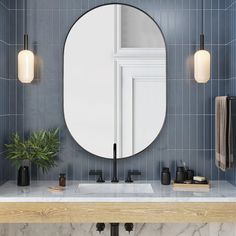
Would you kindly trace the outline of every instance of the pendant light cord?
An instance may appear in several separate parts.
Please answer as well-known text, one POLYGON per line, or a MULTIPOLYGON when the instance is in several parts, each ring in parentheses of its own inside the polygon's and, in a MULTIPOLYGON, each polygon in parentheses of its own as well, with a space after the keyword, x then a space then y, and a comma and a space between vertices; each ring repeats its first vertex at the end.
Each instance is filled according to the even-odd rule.
POLYGON ((201 10, 201 26, 200 41, 200 50, 204 50, 204 8, 203 10, 204 6, 204 0, 202 0, 201 3, 202 3, 201 10))
POLYGON ((204 30, 203 31, 204 25, 204 9, 203 11, 204 5, 204 0, 202 0, 202 4, 201 2, 202 6, 201 13, 201 32, 202 30, 201 34, 203 34, 204 30))
POLYGON ((24 34, 27 34, 27 4, 26 0, 24 0, 24 7, 23 5, 24 13, 24 34))
POLYGON ((24 40, 24 49, 27 50, 28 50, 28 41, 27 26, 27 9, 26 11, 27 7, 27 3, 26 0, 24 0, 23 3, 23 24, 24 40))

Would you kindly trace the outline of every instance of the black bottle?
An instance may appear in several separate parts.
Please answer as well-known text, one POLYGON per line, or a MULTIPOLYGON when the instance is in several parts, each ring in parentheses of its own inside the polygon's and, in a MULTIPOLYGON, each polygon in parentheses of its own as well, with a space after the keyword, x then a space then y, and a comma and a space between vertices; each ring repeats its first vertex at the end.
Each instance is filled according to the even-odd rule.
POLYGON ((64 187, 66 186, 66 178, 64 173, 60 173, 59 178, 59 186, 64 187))
POLYGON ((188 171, 187 169, 187 180, 193 180, 194 172, 194 171, 189 169, 188 171))
POLYGON ((20 186, 29 186, 30 184, 29 168, 28 166, 20 166, 20 167, 18 171, 17 185, 20 186))
POLYGON ((171 180, 171 176, 170 173, 169 168, 165 167, 162 168, 161 177, 161 184, 164 185, 170 185, 171 180))
POLYGON ((176 176, 176 182, 179 183, 183 183, 186 179, 186 172, 184 167, 177 167, 176 176))

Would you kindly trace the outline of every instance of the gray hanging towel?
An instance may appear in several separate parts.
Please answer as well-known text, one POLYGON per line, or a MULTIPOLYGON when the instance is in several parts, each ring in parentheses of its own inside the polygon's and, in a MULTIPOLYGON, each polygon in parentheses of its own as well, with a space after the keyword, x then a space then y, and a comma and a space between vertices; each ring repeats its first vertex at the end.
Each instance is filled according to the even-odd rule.
POLYGON ((215 150, 216 148, 215 157, 215 162, 217 167, 224 171, 225 171, 233 166, 233 141, 231 113, 231 101, 226 97, 228 96, 220 96, 215 98, 215 150))

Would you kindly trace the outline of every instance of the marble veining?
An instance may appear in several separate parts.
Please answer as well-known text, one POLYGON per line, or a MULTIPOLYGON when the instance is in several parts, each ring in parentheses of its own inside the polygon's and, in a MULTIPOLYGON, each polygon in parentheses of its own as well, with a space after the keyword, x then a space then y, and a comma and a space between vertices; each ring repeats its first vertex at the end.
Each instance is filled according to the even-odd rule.
MULTIPOLYGON (((122 193, 118 192, 110 193, 90 193, 80 192, 78 185, 86 183, 90 183, 92 182, 72 181, 68 181, 65 191, 61 192, 50 192, 48 189, 49 186, 55 186, 59 183, 56 181, 33 181, 29 187, 17 187, 15 181, 8 181, 0 187, 0 202, 76 202, 236 202, 236 188, 227 181, 211 181, 211 189, 207 192, 196 192, 174 191, 172 185, 164 186, 158 181, 151 181, 145 182, 152 185, 153 193, 122 193)), ((137 181, 136 184, 143 186, 144 181, 137 181)), ((98 186, 94 182, 92 183, 94 186, 98 186)), ((109 183, 103 183, 101 185, 111 184, 109 183)))
MULTIPOLYGON (((134 236, 234 236, 236 233, 236 224, 230 223, 204 223, 200 224, 134 224, 134 231, 130 233, 126 232, 123 224, 120 224, 120 235, 123 236, 127 235, 134 236)), ((0 236, 7 236, 5 235, 14 236, 14 235, 21 236, 32 236, 30 235, 39 236, 43 235, 46 236, 87 236, 98 236, 96 235, 110 236, 110 228, 109 224, 106 224, 105 231, 100 234, 96 231, 96 224, 0 224, 0 236)))

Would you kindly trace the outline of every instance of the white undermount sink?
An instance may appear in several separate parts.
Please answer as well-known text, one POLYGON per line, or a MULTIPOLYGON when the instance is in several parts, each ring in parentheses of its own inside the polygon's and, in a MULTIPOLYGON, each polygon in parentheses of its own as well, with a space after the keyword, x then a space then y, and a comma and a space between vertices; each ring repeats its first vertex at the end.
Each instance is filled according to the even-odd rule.
POLYGON ((79 183, 78 189, 79 193, 84 194, 148 194, 153 193, 153 190, 151 184, 141 183, 93 183, 89 184, 91 183, 84 184, 86 183, 81 183, 80 185, 79 183))

